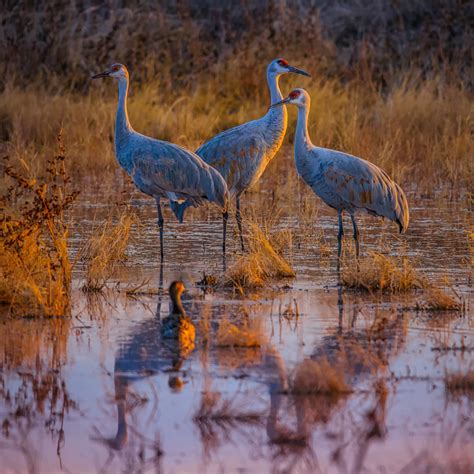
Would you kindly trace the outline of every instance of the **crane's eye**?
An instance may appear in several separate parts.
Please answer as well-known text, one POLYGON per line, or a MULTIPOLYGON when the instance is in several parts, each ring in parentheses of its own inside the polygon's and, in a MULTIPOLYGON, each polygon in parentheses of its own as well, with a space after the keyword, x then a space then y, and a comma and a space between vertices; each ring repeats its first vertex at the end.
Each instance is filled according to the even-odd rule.
POLYGON ((120 68, 120 66, 116 65, 115 64, 112 68, 113 71, 115 72, 119 70, 120 68))
POLYGON ((297 90, 290 92, 289 96, 291 100, 292 99, 296 99, 300 94, 300 91, 295 91, 297 90))
POLYGON ((285 67, 288 66, 288 62, 286 60, 282 59, 281 59, 279 61, 278 59, 278 64, 281 66, 285 67))

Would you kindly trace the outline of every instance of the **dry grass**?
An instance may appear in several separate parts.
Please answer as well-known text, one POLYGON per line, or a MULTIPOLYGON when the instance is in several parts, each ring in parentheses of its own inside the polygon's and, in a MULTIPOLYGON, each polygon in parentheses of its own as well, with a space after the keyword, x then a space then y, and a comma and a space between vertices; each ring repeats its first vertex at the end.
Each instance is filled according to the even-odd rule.
POLYGON ((297 366, 290 380, 290 391, 294 394, 317 394, 331 396, 337 396, 349 393, 352 391, 350 387, 345 380, 345 374, 342 368, 338 366, 331 365, 327 359, 323 358, 318 360, 306 359, 297 366))
POLYGON ((268 280, 295 277, 295 273, 288 262, 273 247, 268 236, 257 224, 250 222, 246 222, 249 231, 248 246, 248 251, 235 262, 228 270, 219 283, 220 286, 234 288, 238 290, 243 294, 248 290, 261 288, 268 280))
POLYGON ((397 293, 425 287, 429 284, 425 277, 417 272, 407 257, 392 257, 380 254, 372 251, 368 256, 360 259, 359 268, 344 268, 342 272, 342 281, 345 286, 349 288, 370 291, 392 292, 397 293))
MULTIPOLYGON (((474 151, 474 145, 470 131, 473 109, 471 97, 464 89, 434 81, 420 83, 413 87, 410 82, 395 86, 388 94, 382 95, 355 83, 342 87, 336 79, 316 79, 310 83, 302 85, 310 91, 313 101, 310 119, 311 132, 316 144, 346 151, 365 158, 383 167, 393 178, 402 183, 415 178, 419 184, 449 184, 463 187, 474 180, 474 166, 470 158, 474 151)), ((62 125, 68 140, 67 144, 71 161, 71 169, 75 174, 108 173, 117 168, 111 141, 116 104, 115 91, 117 86, 112 82, 105 81, 99 87, 110 92, 110 97, 95 91, 86 96, 73 92, 51 93, 35 85, 25 90, 9 84, 0 95, 0 108, 3 118, 0 122, 0 133, 12 159, 24 159, 33 171, 40 172, 43 165, 36 152, 40 148, 50 151, 55 148, 55 131, 62 125)), ((213 78, 208 85, 199 84, 191 91, 179 90, 171 96, 161 91, 158 83, 151 81, 145 86, 132 85, 133 94, 130 99, 130 117, 135 129, 150 136, 172 141, 193 149, 208 138, 229 127, 258 117, 266 112, 268 105, 267 92, 256 102, 242 99, 236 79, 226 82, 227 90, 217 97, 215 91, 221 89, 220 80, 213 78)), ((263 64, 252 74, 258 81, 260 93, 265 90, 263 64)), ((294 112, 290 111, 289 143, 293 140, 294 112)), ((284 91, 289 90, 295 79, 283 78, 282 85, 284 91)), ((310 71, 312 66, 303 64, 310 71)))
POLYGON ((445 379, 445 383, 446 389, 450 392, 454 394, 465 393, 470 393, 474 395, 474 370, 470 370, 465 373, 446 374, 445 379))
POLYGON ((0 219, 0 266, 1 270, 0 283, 0 302, 9 305, 12 314, 28 316, 66 316, 70 310, 71 264, 68 253, 68 226, 64 212, 76 198, 77 193, 70 190, 70 180, 65 167, 65 152, 59 134, 58 141, 58 153, 48 161, 43 178, 34 178, 25 162, 16 170, 7 161, 5 167, 6 185, 10 185, 2 199, 2 213, 0 219))
POLYGON ((100 226, 100 229, 93 233, 86 247, 83 257, 86 263, 86 275, 84 284, 82 288, 86 292, 102 291, 111 277, 112 277, 116 269, 125 260, 125 252, 128 245, 131 227, 134 221, 134 217, 124 212, 115 224, 110 218, 105 224, 100 226))
POLYGON ((239 326, 232 323, 227 319, 223 319, 219 324, 216 336, 216 347, 246 347, 244 348, 261 347, 265 342, 262 320, 257 318, 252 318, 254 319, 246 320, 239 326))

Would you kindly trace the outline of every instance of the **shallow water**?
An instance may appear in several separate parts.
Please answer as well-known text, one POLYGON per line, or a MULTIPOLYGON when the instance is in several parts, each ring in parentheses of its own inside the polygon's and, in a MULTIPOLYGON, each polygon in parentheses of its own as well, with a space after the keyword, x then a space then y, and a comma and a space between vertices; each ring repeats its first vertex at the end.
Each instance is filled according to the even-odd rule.
MULTIPOLYGON (((134 233, 126 269, 117 276, 123 287, 147 280, 147 286, 167 288, 171 281, 182 278, 187 288, 184 298, 186 309, 198 328, 198 341, 193 352, 183 353, 160 339, 157 315, 169 314, 167 292, 130 298, 117 290, 87 297, 80 291, 82 272, 80 265, 75 272, 73 317, 70 321, 1 320, 0 440, 1 472, 312 472, 430 472, 427 466, 449 473, 460 458, 468 473, 474 464, 474 426, 472 394, 449 394, 444 387, 445 372, 465 372, 473 366, 474 330, 469 308, 473 300, 469 234, 472 230, 472 215, 462 201, 410 196, 412 222, 408 236, 399 237, 392 226, 367 217, 362 219, 363 252, 379 249, 391 254, 407 253, 432 280, 449 281, 468 303, 467 314, 444 314, 406 310, 421 296, 379 296, 339 290, 335 268, 336 218, 332 212, 317 203, 314 222, 300 226, 295 209, 304 201, 302 191, 288 204, 276 203, 282 210, 277 226, 293 229, 293 247, 287 255, 297 273, 296 280, 275 283, 246 300, 229 292, 204 293, 194 285, 204 272, 218 274, 222 269, 219 214, 211 209, 191 213, 186 223, 179 226, 166 213, 165 260, 160 276, 158 236, 154 203, 137 194, 132 203, 139 215, 140 228, 134 233), (286 382, 305 358, 335 364, 345 356, 344 370, 351 393, 335 398, 287 394, 286 382), (217 325, 224 317, 238 324, 245 318, 262 320, 267 341, 262 348, 242 349, 216 348, 213 338, 217 325), (202 319, 210 320, 210 342, 206 347, 200 339, 202 319), (330 250, 321 257, 321 241, 330 250)), ((72 239, 77 251, 81 238, 106 216, 119 194, 115 184, 97 194, 90 183, 91 193, 84 193, 72 217, 77 224, 72 239)), ((248 207, 269 196, 264 183, 260 192, 248 195, 243 202, 248 207)), ((235 227, 232 222, 230 261, 238 254, 235 227)))

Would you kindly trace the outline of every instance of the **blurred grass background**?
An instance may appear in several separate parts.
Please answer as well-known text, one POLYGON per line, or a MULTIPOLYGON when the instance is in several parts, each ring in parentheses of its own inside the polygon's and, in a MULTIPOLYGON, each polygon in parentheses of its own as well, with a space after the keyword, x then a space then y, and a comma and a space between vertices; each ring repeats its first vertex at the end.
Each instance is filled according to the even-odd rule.
MULTIPOLYGON (((382 166, 402 183, 415 179, 458 187, 473 184, 472 102, 474 5, 469 1, 310 0, 204 1, 179 0, 82 1, 25 1, 5 1, 0 17, 0 151, 27 163, 34 174, 42 171, 41 151, 54 148, 58 128, 64 128, 64 138, 75 174, 97 174, 115 168, 112 141, 117 86, 110 81, 92 82, 90 76, 117 61, 126 64, 131 74, 130 114, 133 126, 143 133, 193 148, 220 131, 264 114, 269 104, 264 70, 269 61, 279 56, 312 73, 314 78, 286 77, 280 83, 285 94, 294 86, 306 87, 312 95, 311 132, 315 143, 357 154, 382 166)), ((291 143, 294 120, 290 120, 287 142, 291 143)))

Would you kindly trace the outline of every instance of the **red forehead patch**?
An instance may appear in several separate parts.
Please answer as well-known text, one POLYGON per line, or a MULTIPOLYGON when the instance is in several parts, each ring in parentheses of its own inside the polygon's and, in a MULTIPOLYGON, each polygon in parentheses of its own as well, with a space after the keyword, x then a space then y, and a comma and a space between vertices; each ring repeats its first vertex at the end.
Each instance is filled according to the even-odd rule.
POLYGON ((295 99, 296 98, 300 95, 300 91, 296 90, 294 90, 290 92, 289 96, 291 99, 295 99))
POLYGON ((279 65, 282 66, 288 66, 288 62, 287 61, 283 59, 279 59, 278 62, 279 65))

